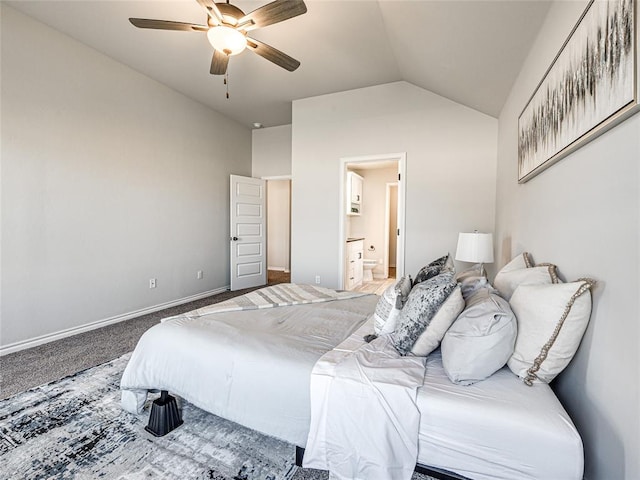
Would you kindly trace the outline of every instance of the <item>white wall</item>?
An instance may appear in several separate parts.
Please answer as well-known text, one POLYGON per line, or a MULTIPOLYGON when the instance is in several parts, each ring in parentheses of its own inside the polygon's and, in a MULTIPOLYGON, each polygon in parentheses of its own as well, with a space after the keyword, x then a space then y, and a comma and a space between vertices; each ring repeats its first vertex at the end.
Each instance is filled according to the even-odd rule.
POLYGON ((291 180, 268 180, 267 183, 267 257, 267 264, 269 269, 285 271, 290 271, 290 188, 291 180))
POLYGON ((292 131, 292 281, 312 284, 315 275, 320 275, 322 285, 338 287, 343 267, 338 264, 339 232, 339 217, 342 213, 339 191, 341 157, 407 152, 406 237, 406 272, 414 275, 421 266, 448 251, 454 252, 458 233, 472 229, 494 231, 497 120, 405 82, 388 84, 294 101, 292 131))
POLYGON ((586 467, 585 478, 589 480, 637 480, 640 476, 640 419, 639 297, 640 241, 640 115, 635 116, 577 151, 523 185, 517 185, 517 119, 524 106, 586 6, 583 2, 558 2, 554 4, 499 118, 498 176, 496 222, 497 266, 503 265, 511 256, 525 250, 531 252, 537 262, 551 262, 557 264, 562 275, 569 281, 586 275, 598 280, 590 324, 577 355, 567 370, 557 379, 554 388, 574 421, 584 441, 586 467))
POLYGON ((6 346, 204 292, 228 286, 229 174, 251 174, 251 131, 7 6, 2 5, 2 31, 2 199, 1 346, 6 346), (157 288, 149 290, 148 281, 157 277, 157 288), (204 279, 196 280, 196 270, 204 270, 204 279))
POLYGON ((291 125, 280 126, 253 130, 252 135, 252 176, 257 178, 273 176, 284 176, 291 175, 291 125))
POLYGON ((351 216, 351 237, 364 237, 364 258, 377 260, 378 264, 373 271, 375 275, 387 277, 383 267, 384 262, 386 199, 386 184, 397 181, 398 171, 397 167, 381 169, 353 170, 363 177, 362 207, 360 216, 351 216), (376 251, 369 250, 372 245, 376 251))

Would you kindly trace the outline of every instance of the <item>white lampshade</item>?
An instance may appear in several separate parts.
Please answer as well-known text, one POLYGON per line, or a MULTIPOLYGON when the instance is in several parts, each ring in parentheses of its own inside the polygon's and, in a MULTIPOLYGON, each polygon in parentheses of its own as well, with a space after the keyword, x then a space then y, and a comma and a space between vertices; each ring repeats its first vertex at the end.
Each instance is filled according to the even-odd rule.
POLYGON ((459 233, 455 260, 466 262, 477 263, 490 263, 494 262, 492 233, 483 233, 475 232, 473 233, 459 233))

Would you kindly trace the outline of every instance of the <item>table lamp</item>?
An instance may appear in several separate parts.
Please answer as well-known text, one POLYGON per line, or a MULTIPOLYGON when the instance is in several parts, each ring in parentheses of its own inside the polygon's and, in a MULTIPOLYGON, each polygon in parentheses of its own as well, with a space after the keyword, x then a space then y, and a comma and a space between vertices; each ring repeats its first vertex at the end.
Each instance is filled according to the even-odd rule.
POLYGON ((485 276, 484 263, 493 263, 494 259, 493 252, 493 242, 491 233, 481 233, 476 230, 472 233, 459 233, 455 259, 459 261, 475 263, 480 263, 480 274, 485 276))

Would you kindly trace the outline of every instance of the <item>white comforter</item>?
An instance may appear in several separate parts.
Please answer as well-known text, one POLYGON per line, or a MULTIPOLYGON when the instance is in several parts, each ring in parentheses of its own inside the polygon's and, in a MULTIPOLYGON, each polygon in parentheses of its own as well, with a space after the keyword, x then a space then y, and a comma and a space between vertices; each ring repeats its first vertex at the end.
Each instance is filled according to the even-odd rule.
POLYGON ((407 480, 411 478, 417 460, 418 450, 418 434, 420 415, 416 402, 417 388, 423 385, 425 366, 425 358, 399 356, 387 335, 380 337, 369 344, 363 343, 362 336, 372 331, 372 326, 367 324, 339 346, 322 357, 314 367, 311 378, 312 417, 310 430, 303 462, 304 467, 329 470, 331 479, 350 480, 407 480))
POLYGON ((195 318, 177 317, 149 329, 141 338, 125 370, 121 382, 123 409, 140 414, 149 389, 168 390, 203 409, 248 427, 301 446, 305 445, 309 428, 310 416, 309 382, 313 366, 319 358, 346 338, 365 321, 374 309, 378 298, 374 295, 314 304, 209 314, 195 318))

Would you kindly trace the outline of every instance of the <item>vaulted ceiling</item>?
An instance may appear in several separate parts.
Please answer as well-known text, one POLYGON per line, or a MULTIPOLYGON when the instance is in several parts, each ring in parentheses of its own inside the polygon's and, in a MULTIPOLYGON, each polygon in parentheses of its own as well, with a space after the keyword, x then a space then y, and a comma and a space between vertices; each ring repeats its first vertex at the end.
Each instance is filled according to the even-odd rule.
MULTIPOLYGON (((551 3, 545 0, 465 0, 305 0, 308 10, 306 14, 251 32, 253 37, 277 48, 299 60, 302 65, 294 72, 289 72, 250 52, 231 57, 229 65, 229 100, 221 77, 209 74, 212 50, 205 33, 137 29, 128 22, 129 16, 206 24, 206 14, 196 0, 86 1, 62 0, 6 2, 11 6, 195 100, 247 126, 257 121, 268 127, 291 123, 291 100, 402 80, 406 81, 492 116, 497 117, 551 3)), ((247 13, 269 2, 249 0, 231 1, 247 13)))

